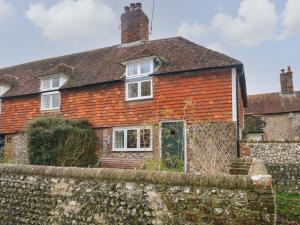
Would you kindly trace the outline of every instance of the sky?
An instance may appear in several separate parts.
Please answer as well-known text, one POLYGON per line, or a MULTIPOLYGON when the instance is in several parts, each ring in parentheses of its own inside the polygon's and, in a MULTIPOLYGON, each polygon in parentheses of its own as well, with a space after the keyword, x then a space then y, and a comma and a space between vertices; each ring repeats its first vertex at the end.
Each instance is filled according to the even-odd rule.
MULTIPOLYGON (((279 73, 281 69, 291 66, 294 73, 294 86, 296 90, 300 90, 300 0, 216 0, 212 1, 202 0, 156 0, 153 15, 152 33, 149 39, 155 39, 181 36, 206 47, 225 54, 243 62, 246 76, 248 94, 253 94, 280 91, 279 73)), ((133 1, 123 0, 0 0, 0 68, 6 67, 31 61, 115 45, 120 43, 120 16, 125 6, 133 1)), ((151 18, 154 0, 139 0, 143 5, 143 11, 151 18)))

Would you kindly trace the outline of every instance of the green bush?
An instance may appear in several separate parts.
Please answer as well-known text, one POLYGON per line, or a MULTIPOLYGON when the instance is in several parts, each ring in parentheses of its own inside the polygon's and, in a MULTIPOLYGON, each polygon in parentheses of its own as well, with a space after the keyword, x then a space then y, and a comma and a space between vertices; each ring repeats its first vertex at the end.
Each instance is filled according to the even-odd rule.
POLYGON ((179 172, 183 172, 183 162, 179 161, 176 160, 176 163, 171 166, 170 166, 169 162, 164 160, 159 160, 153 159, 145 162, 142 168, 142 169, 146 170, 159 171, 179 172))
POLYGON ((28 125, 28 143, 29 159, 31 164, 36 165, 63 166, 68 166, 85 167, 95 165, 96 161, 96 137, 93 130, 87 121, 83 120, 69 120, 57 117, 43 117, 31 121, 28 125))

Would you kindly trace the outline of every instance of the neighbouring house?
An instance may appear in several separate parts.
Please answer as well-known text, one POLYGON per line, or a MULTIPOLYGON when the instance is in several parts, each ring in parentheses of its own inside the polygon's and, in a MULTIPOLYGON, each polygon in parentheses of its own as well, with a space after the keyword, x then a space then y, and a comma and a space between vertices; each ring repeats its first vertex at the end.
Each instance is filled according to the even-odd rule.
MULTIPOLYGON (((149 40, 149 20, 143 11, 141 3, 133 4, 126 8, 121 17, 121 43, 113 46, 75 54, 42 60, 0 69, 1 104, 0 125, 0 136, 5 138, 7 143, 14 142, 17 157, 23 157, 26 146, 25 132, 27 123, 34 118, 42 116, 60 116, 72 119, 86 118, 93 127, 99 139, 99 146, 101 165, 107 167, 135 168, 144 161, 153 158, 157 159, 166 157, 170 155, 178 157, 183 161, 185 171, 192 171, 195 165, 194 160, 198 156, 189 146, 189 134, 193 129, 192 124, 211 121, 223 124, 234 124, 235 139, 227 139, 228 132, 223 134, 224 143, 233 141, 235 147, 231 150, 236 154, 237 141, 243 124, 244 107, 247 103, 246 85, 243 65, 240 61, 198 45, 181 37, 176 37, 157 40, 149 40)), ((215 145, 221 147, 222 142, 215 145)), ((202 142, 208 141, 203 137, 202 142)), ((202 133, 209 132, 202 129, 202 133)), ((213 140, 219 140, 212 136, 213 140)))
MULTIPOLYGON (((273 93, 268 93, 253 95, 248 96, 248 106, 245 110, 245 114, 246 118, 252 117, 254 116, 259 118, 265 122, 265 125, 263 129, 263 136, 259 131, 255 135, 256 137, 260 137, 264 140, 299 140, 300 130, 300 91, 294 91, 293 82, 293 73, 290 66, 289 66, 287 71, 282 70, 280 76, 281 92, 273 93)), ((253 132, 248 138, 254 137, 253 132)))

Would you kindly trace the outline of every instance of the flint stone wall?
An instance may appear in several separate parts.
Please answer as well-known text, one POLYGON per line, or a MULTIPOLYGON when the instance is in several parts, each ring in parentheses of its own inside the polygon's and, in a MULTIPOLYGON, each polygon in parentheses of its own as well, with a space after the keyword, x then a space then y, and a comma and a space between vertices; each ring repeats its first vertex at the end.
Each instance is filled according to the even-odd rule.
POLYGON ((274 199, 272 188, 272 180, 261 163, 256 163, 251 169, 250 175, 233 175, 221 174, 204 177, 198 174, 192 174, 110 169, 90 169, 49 167, 18 165, 0 165, 0 224, 12 225, 19 224, 125 224, 155 224, 170 225, 183 224, 187 225, 200 224, 257 225, 261 224, 268 225, 275 224, 274 199))
POLYGON ((300 143, 246 143, 247 148, 249 148, 249 154, 251 158, 264 160, 265 163, 274 181, 275 187, 278 192, 284 192, 300 194, 300 143))

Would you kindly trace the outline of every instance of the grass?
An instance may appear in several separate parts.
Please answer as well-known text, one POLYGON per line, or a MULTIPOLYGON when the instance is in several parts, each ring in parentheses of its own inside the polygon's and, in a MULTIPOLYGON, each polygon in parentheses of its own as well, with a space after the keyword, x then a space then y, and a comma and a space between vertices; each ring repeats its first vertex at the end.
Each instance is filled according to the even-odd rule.
POLYGON ((278 217, 287 223, 283 223, 286 224, 300 224, 300 195, 298 194, 278 193, 277 192, 276 200, 278 217))

